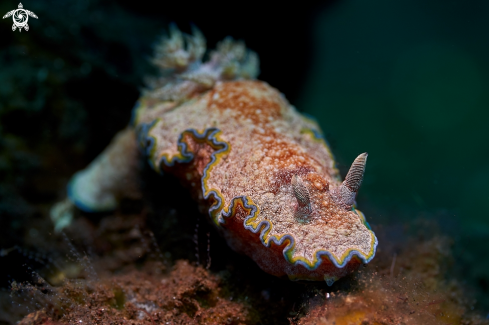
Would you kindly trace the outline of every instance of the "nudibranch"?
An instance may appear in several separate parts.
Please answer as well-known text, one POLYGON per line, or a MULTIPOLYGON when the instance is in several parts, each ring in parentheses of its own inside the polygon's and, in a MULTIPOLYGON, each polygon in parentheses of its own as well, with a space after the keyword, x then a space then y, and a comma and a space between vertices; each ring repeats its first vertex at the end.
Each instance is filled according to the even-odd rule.
POLYGON ((335 164, 333 156, 316 122, 300 114, 281 93, 266 83, 255 79, 258 73, 258 56, 241 43, 226 37, 204 62, 205 39, 197 29, 189 36, 172 27, 169 35, 158 44, 153 62, 161 69, 161 76, 148 81, 148 86, 134 109, 131 125, 120 133, 100 156, 84 170, 75 174, 68 186, 68 199, 53 208, 52 216, 58 227, 64 226, 71 216, 72 205, 86 211, 101 211, 115 208, 120 197, 132 191, 137 160, 145 157, 157 173, 170 173, 178 177, 199 203, 199 207, 208 214, 210 222, 215 226, 233 249, 250 257, 266 272, 293 280, 324 280, 330 285, 336 280, 372 260, 376 251, 377 239, 361 212, 355 208, 355 197, 363 178, 367 157, 366 153, 357 156, 343 183, 335 164))

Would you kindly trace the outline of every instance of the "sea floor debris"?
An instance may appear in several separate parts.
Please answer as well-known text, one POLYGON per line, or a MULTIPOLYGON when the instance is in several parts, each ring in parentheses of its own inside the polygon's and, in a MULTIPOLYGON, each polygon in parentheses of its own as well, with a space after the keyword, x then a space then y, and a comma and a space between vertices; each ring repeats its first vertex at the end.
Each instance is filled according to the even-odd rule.
MULTIPOLYGON (((219 277, 210 273, 201 266, 195 266, 184 260, 179 260, 167 275, 162 272, 165 268, 155 263, 147 263, 140 269, 133 268, 107 278, 103 278, 95 282, 91 281, 67 280, 63 286, 51 289, 51 306, 30 314, 21 321, 18 325, 66 324, 182 324, 254 324, 252 307, 248 304, 234 301, 228 297, 222 295, 219 277)), ((37 290, 33 288, 14 286, 13 290, 37 290)))
POLYGON ((379 258, 372 268, 362 269, 350 278, 348 283, 343 283, 343 288, 324 293, 316 294, 303 304, 304 311, 289 321, 296 325, 342 325, 353 324, 366 325, 389 324, 468 324, 489 324, 489 320, 472 313, 476 301, 470 299, 464 289, 463 284, 457 280, 447 278, 447 270, 452 262, 451 241, 447 236, 433 235, 429 238, 412 237, 401 245, 391 242, 384 251, 380 251, 379 258))
MULTIPOLYGON (((376 229, 385 244, 381 249, 377 260, 330 287, 323 283, 313 282, 296 283, 275 278, 264 273, 249 260, 229 250, 221 239, 212 237, 211 249, 213 254, 212 267, 208 268, 204 251, 209 244, 205 236, 201 236, 200 262, 183 257, 158 234, 154 236, 146 225, 152 219, 144 209, 142 213, 125 215, 118 212, 94 220, 82 213, 67 234, 59 250, 67 250, 72 259, 58 265, 58 272, 35 272, 31 282, 12 282, 10 295, 17 304, 29 308, 29 313, 20 321, 20 325, 75 324, 295 324, 299 325, 314 324, 360 324, 489 324, 471 311, 474 302, 467 298, 461 283, 448 277, 446 271, 451 265, 450 238, 435 235, 430 237, 414 235, 403 241, 388 238, 396 229, 376 229), (88 243, 91 247, 91 258, 79 252, 80 243, 88 243)), ((173 226, 178 225, 178 213, 170 212, 168 216, 173 226)), ((184 228, 188 238, 194 236, 193 227, 184 228)), ((209 227, 200 223, 200 228, 209 227)))

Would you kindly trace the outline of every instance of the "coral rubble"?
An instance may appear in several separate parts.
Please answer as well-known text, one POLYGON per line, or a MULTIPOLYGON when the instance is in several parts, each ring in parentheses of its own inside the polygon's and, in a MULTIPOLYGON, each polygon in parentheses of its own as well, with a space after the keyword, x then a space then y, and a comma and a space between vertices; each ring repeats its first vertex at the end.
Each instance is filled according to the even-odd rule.
POLYGON ((471 312, 474 302, 467 298, 462 284, 452 279, 446 279, 446 262, 451 260, 450 241, 447 237, 435 236, 429 239, 410 238, 397 253, 392 253, 392 247, 386 249, 389 253, 379 251, 379 257, 373 268, 361 270, 351 278, 349 288, 343 288, 329 292, 320 291, 303 304, 304 311, 291 319, 291 323, 297 325, 339 325, 356 324, 360 325, 395 324, 415 325, 420 324, 463 324, 470 325, 489 324, 489 320, 484 320, 478 315, 471 312))
MULTIPOLYGON (((176 262, 170 273, 166 275, 154 271, 159 266, 153 263, 147 264, 140 270, 130 270, 106 279, 102 279, 95 281, 79 281, 67 280, 63 286, 50 289, 50 305, 25 317, 19 324, 25 325, 72 324, 131 324, 138 325, 149 324, 253 324, 253 312, 249 305, 244 303, 233 301, 221 294, 220 278, 201 267, 194 266, 185 261, 181 260, 176 262)), ((37 290, 29 287, 20 288, 13 290, 37 290)))

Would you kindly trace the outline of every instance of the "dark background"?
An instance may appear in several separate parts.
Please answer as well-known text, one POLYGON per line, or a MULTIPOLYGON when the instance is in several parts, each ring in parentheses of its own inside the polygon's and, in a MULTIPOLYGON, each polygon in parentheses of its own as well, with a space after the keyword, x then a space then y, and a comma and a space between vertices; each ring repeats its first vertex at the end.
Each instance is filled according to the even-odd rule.
MULTIPOLYGON (((489 76, 489 3, 484 0, 469 0, 327 1, 268 6, 261 2, 238 2, 221 5, 202 2, 70 1, 23 1, 24 8, 33 11, 40 19, 29 18, 29 32, 11 32, 12 18, 0 20, 0 248, 23 246, 26 236, 36 236, 36 222, 48 222, 47 212, 53 203, 64 195, 64 187, 70 175, 88 164, 129 121, 131 110, 143 85, 143 77, 153 72, 148 60, 154 43, 172 21, 187 33, 192 23, 198 26, 207 38, 209 49, 228 35, 241 39, 261 57, 261 78, 280 90, 300 110, 316 117, 330 143, 343 176, 358 153, 369 151, 366 176, 359 195, 359 206, 371 223, 409 225, 413 220, 421 218, 436 220, 443 231, 454 239, 455 274, 470 286, 477 288, 482 305, 488 310, 489 302, 482 300, 489 292, 489 262, 487 250, 489 238, 489 216, 485 205, 489 197, 488 94, 489 76)), ((1 1, 0 15, 18 7, 18 1, 1 1)))
POLYGON ((368 151, 369 155, 365 180, 359 195, 359 207, 366 210, 368 219, 375 224, 408 223, 417 218, 436 219, 442 230, 454 238, 455 264, 461 271, 459 277, 469 281, 489 295, 489 214, 485 208, 489 198, 489 128, 487 124, 489 119, 489 44, 487 40, 489 32, 489 3, 484 1, 448 1, 402 0, 369 2, 345 1, 334 5, 323 11, 316 17, 313 30, 313 61, 296 104, 307 112, 317 116, 343 169, 361 152, 368 151))

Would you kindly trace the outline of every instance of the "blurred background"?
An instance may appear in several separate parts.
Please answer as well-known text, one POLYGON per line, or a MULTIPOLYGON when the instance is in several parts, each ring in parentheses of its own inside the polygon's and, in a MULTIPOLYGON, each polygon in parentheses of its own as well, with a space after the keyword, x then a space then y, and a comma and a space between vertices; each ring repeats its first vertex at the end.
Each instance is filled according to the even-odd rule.
MULTIPOLYGON (((489 109, 489 19, 489 2, 482 0, 408 0, 388 1, 332 0, 266 7, 254 1, 224 6, 213 6, 206 2, 140 2, 121 0, 80 1, 23 1, 24 8, 34 12, 39 18, 29 18, 30 31, 12 32, 12 17, 0 20, 0 248, 19 246, 29 248, 25 238, 38 236, 39 223, 46 223, 49 207, 63 196, 66 182, 74 172, 84 167, 107 145, 114 134, 128 123, 131 110, 143 86, 143 77, 154 72, 148 61, 154 43, 172 21, 187 33, 193 23, 205 34, 210 49, 227 35, 244 40, 261 58, 261 79, 276 87, 301 111, 316 117, 336 157, 343 177, 356 156, 367 150, 369 154, 366 176, 357 202, 370 223, 411 227, 414 220, 427 219, 435 221, 440 229, 453 239, 454 273, 471 288, 475 288, 480 308, 489 310, 489 214, 485 206, 489 198, 489 109)), ((0 3, 0 15, 17 8, 18 1, 5 0, 0 3)), ((12 273, 22 265, 10 265, 8 272, 12 273)), ((2 277, 0 285, 5 287, 8 281, 2 277)))

